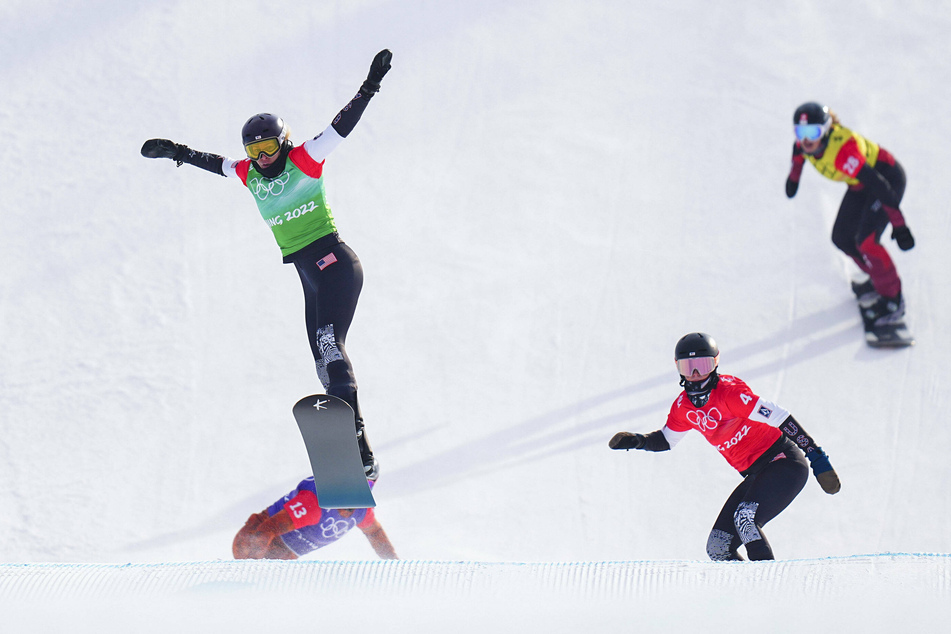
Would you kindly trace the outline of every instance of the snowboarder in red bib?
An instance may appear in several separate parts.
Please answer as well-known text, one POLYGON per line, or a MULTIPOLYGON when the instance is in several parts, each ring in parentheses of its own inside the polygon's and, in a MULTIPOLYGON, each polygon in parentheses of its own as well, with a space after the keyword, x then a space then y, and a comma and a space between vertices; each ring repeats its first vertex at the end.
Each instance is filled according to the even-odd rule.
POLYGON ((826 106, 809 101, 796 109, 793 120, 796 139, 793 146, 791 169, 786 182, 786 197, 793 198, 797 192, 804 163, 809 161, 820 174, 832 180, 847 183, 848 189, 841 203, 832 231, 832 240, 836 247, 850 257, 869 278, 863 282, 853 282, 853 290, 861 302, 866 323, 877 326, 900 322, 905 312, 901 281, 893 261, 880 240, 888 224, 892 225, 892 238, 903 251, 913 248, 915 241, 899 207, 906 185, 905 172, 893 155, 884 148, 843 126, 836 115, 826 106))
POLYGON ((356 431, 367 478, 377 479, 379 467, 367 440, 362 416, 357 400, 357 385, 352 365, 345 346, 346 338, 363 284, 363 268, 355 252, 340 239, 324 190, 323 169, 326 158, 353 130, 390 67, 391 51, 383 50, 375 56, 366 79, 355 96, 338 114, 322 133, 296 147, 291 141, 289 128, 280 117, 266 112, 252 116, 241 130, 247 159, 233 160, 219 155, 198 151, 166 139, 149 139, 140 150, 146 158, 168 158, 180 165, 187 163, 216 174, 238 180, 253 195, 263 220, 272 231, 286 263, 294 264, 302 284, 305 301, 305 325, 318 376, 327 394, 341 398, 353 408, 356 420, 356 431))
POLYGON ((672 404, 665 427, 649 434, 620 432, 609 440, 610 449, 639 449, 656 452, 671 450, 691 429, 700 432, 744 478, 728 499, 710 531, 706 548, 708 556, 714 561, 743 560, 737 549, 743 545, 750 560, 774 560, 772 549, 763 531, 764 525, 781 513, 801 491, 808 479, 809 464, 822 489, 829 494, 839 492, 840 482, 827 456, 786 410, 754 394, 744 382, 736 377, 718 374, 719 349, 712 337, 704 333, 691 333, 680 339, 675 347, 675 360, 684 390, 672 404))

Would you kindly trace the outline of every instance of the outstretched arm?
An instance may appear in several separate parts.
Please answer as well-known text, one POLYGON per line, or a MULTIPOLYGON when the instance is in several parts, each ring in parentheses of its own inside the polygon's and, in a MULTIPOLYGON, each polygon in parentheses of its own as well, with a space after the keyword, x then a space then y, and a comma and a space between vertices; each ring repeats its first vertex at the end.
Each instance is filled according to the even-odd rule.
POLYGON ((384 49, 375 56, 372 62, 367 78, 363 83, 354 98, 340 111, 331 124, 335 131, 342 137, 347 137, 361 117, 370 98, 379 91, 381 81, 391 67, 392 54, 388 49, 384 49))
POLYGON ((143 157, 150 158, 166 158, 174 160, 179 168, 184 162, 219 175, 225 176, 222 168, 225 158, 219 155, 194 150, 185 145, 176 143, 167 139, 150 139, 145 142, 140 150, 143 157))
POLYGON ((686 432, 675 432, 666 427, 645 435, 637 433, 621 432, 615 434, 609 442, 609 448, 617 450, 641 449, 654 452, 667 451, 677 444, 686 432))
POLYGON ((373 522, 366 526, 360 526, 360 528, 367 537, 376 554, 382 559, 399 559, 382 526, 378 520, 374 519, 373 522))
POLYGON ((372 62, 367 78, 351 101, 339 112, 328 127, 321 133, 315 137, 303 143, 305 150, 318 163, 326 159, 329 155, 352 131, 361 118, 371 97, 380 90, 380 83, 390 68, 392 54, 389 50, 385 49, 377 54, 372 62))
MULTIPOLYGON (((375 56, 366 79, 354 97, 336 116, 330 126, 321 134, 303 144, 308 153, 317 162, 323 161, 342 140, 347 137, 359 121, 370 99, 380 88, 380 83, 391 67, 392 53, 385 48, 375 56)), ((178 167, 185 163, 222 176, 235 176, 233 167, 226 174, 222 167, 226 163, 234 163, 229 159, 220 155, 194 150, 183 144, 179 144, 167 139, 149 139, 142 145, 141 154, 147 158, 167 158, 175 161, 178 167)))

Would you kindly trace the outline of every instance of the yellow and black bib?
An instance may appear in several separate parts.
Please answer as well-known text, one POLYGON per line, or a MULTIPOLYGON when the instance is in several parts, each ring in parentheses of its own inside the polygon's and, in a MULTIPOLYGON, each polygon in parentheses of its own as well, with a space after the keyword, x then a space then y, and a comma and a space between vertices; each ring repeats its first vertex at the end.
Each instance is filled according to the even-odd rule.
POLYGON ((805 155, 806 159, 813 164, 819 173, 828 178, 835 181, 845 182, 850 185, 858 184, 859 180, 855 176, 865 163, 873 167, 877 161, 879 153, 879 145, 841 126, 833 125, 826 147, 821 157, 805 155))

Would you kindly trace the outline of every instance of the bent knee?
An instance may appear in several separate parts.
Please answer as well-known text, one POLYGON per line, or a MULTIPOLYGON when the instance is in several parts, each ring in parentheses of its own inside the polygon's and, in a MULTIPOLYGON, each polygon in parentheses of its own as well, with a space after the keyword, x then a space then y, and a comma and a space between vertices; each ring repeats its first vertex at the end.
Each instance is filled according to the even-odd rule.
POLYGON ((759 504, 756 502, 744 502, 739 504, 734 514, 734 523, 737 533, 744 545, 762 539, 755 517, 759 504))

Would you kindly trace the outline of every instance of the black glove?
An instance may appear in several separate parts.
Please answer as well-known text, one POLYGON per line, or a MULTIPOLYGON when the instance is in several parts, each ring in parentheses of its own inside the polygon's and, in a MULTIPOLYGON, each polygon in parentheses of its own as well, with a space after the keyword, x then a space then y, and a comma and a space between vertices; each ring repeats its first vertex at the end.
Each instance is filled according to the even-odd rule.
POLYGON ((361 90, 369 94, 378 92, 380 88, 380 83, 391 67, 392 54, 388 49, 384 49, 375 56, 372 62, 367 78, 361 87, 361 90))
POLYGON ((186 147, 166 139, 150 139, 145 142, 140 150, 143 157, 150 158, 166 158, 176 160, 180 160, 180 156, 184 154, 186 147))
POLYGON ((817 449, 806 454, 806 456, 810 461, 813 472, 823 491, 829 494, 834 494, 838 492, 841 487, 839 479, 831 464, 827 455, 823 452, 821 448, 817 449))
POLYGON ((644 447, 646 441, 644 435, 635 433, 623 432, 619 432, 612 437, 608 444, 611 449, 618 450, 640 449, 644 447))
POLYGON ((786 182, 785 187, 786 194, 788 198, 793 198, 796 194, 799 186, 799 182, 788 177, 786 182))
POLYGON ((915 241, 908 227, 904 225, 896 227, 893 227, 892 235, 892 239, 897 241, 899 248, 904 251, 912 249, 915 245, 915 241))

